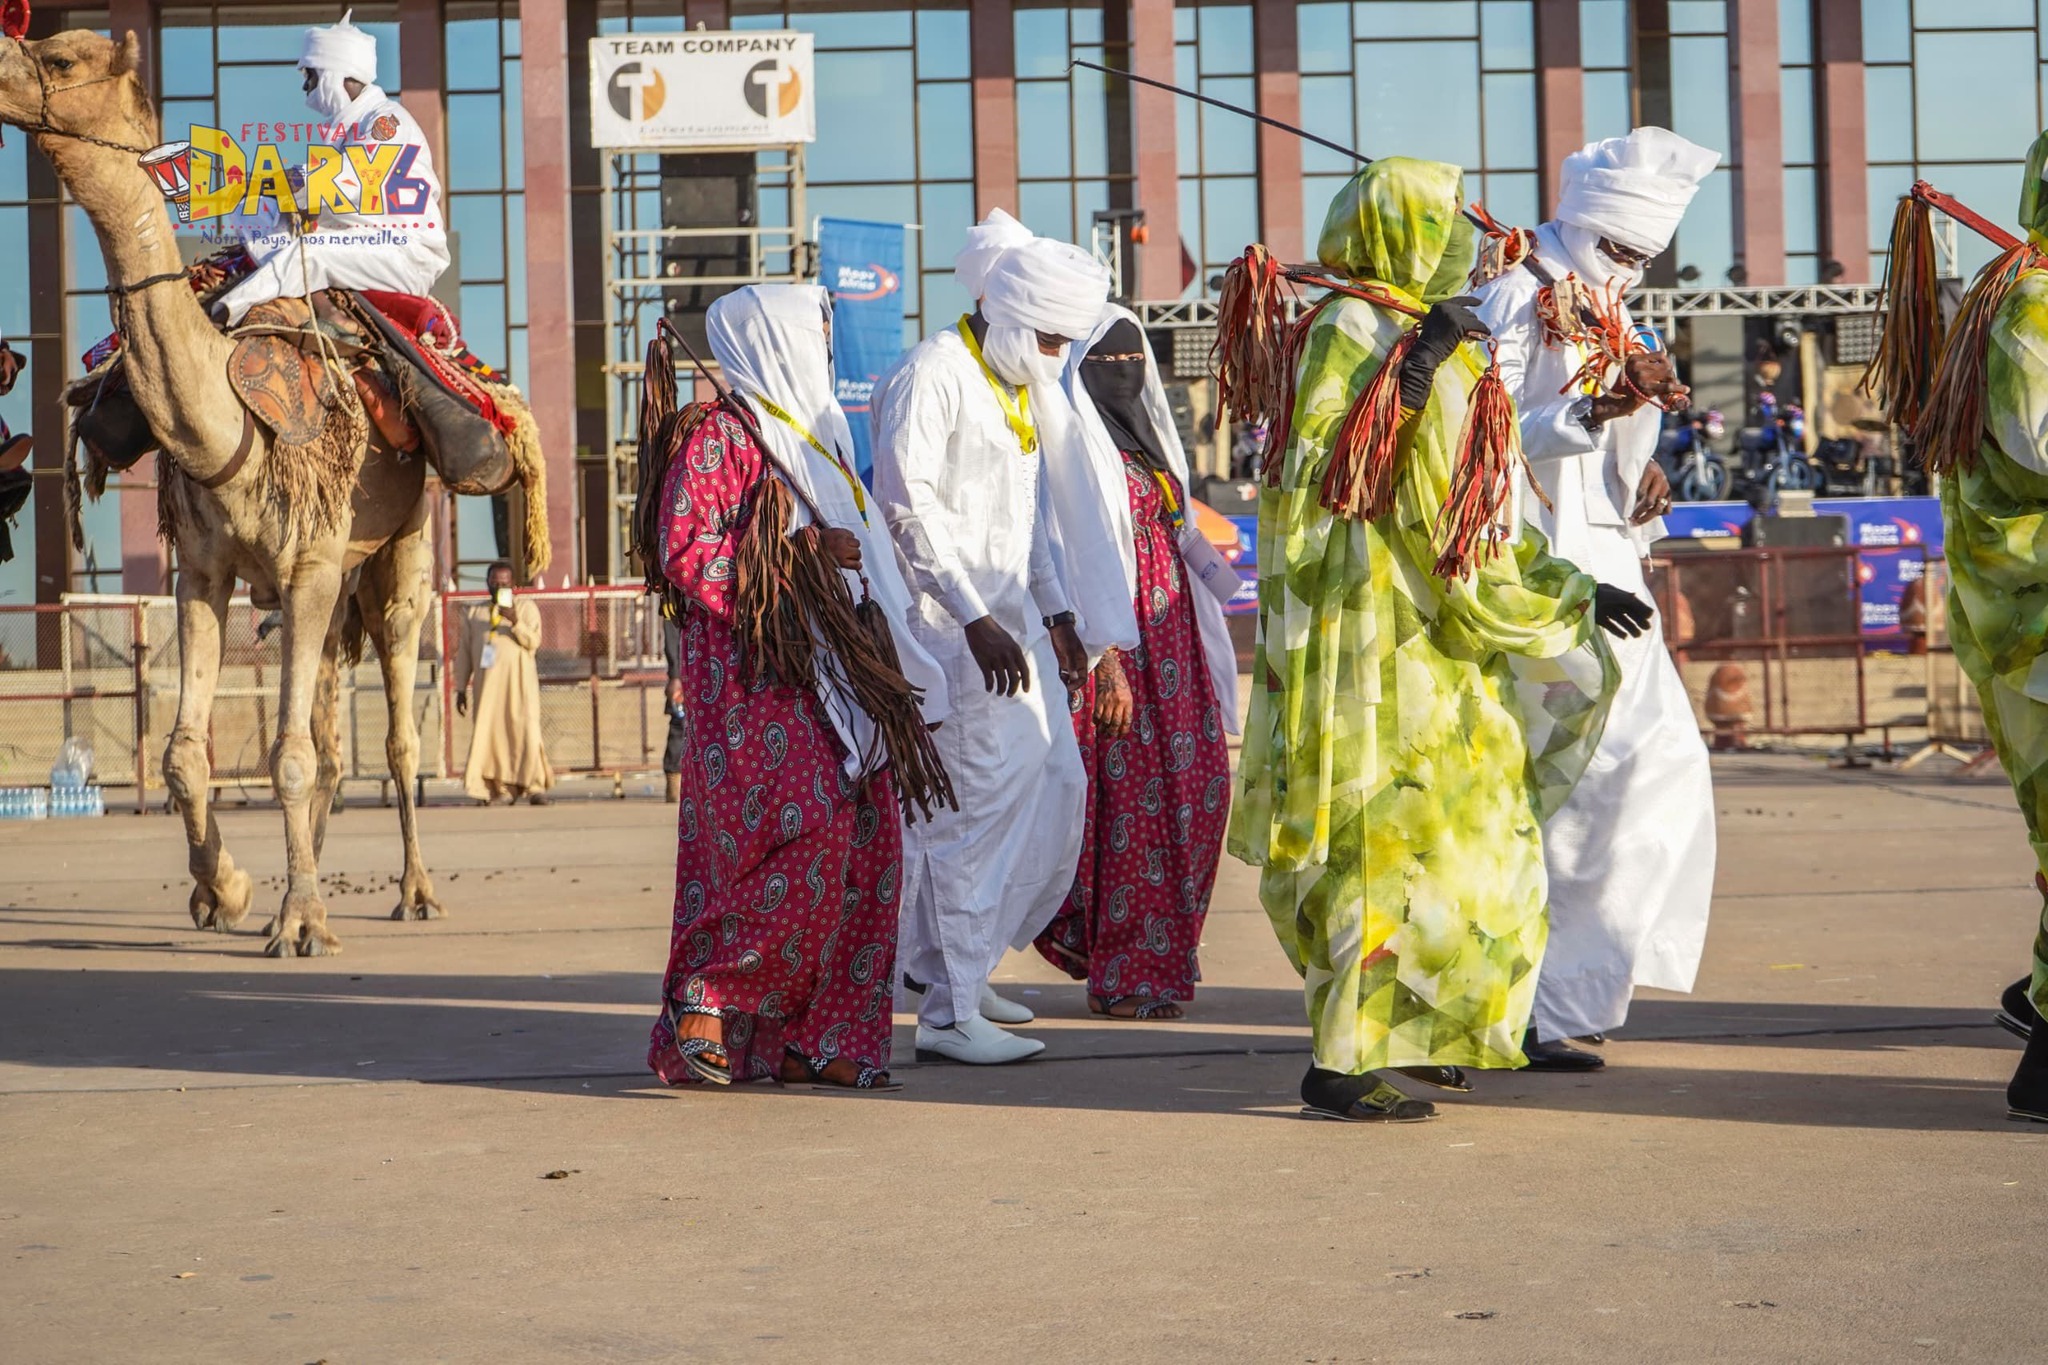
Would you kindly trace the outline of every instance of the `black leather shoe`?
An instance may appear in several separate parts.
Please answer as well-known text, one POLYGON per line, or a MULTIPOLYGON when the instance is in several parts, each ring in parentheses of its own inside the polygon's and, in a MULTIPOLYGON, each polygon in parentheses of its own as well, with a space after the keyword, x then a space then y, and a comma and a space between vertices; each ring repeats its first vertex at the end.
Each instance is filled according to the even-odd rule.
POLYGON ((1589 1073, 1605 1067, 1604 1057, 1572 1047, 1561 1041, 1539 1042, 1532 1028, 1524 1037, 1523 1047, 1527 1061, 1525 1071, 1589 1073))
POLYGON ((2024 977, 2008 986, 2001 995, 2001 1011, 1994 1019, 2000 1026, 2023 1040, 2030 1040, 2041 1018, 2030 999, 2031 976, 2024 977))
POLYGON ((2013 1120, 2048 1124, 2048 1028, 2035 1031, 2008 1087, 2008 1117, 2013 1120))

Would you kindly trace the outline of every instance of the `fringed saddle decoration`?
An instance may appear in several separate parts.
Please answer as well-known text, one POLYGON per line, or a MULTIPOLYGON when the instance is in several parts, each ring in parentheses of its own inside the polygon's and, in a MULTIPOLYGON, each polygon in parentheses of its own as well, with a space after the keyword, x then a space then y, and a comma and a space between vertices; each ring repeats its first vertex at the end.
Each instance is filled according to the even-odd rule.
POLYGON ((2048 266, 2048 258, 2031 243, 2003 230, 1925 182, 1917 182, 1895 212, 1888 265, 1879 303, 1880 341, 1862 382, 1863 389, 1882 400, 1889 419, 1913 435, 1926 470, 1939 475, 1973 467, 1985 432, 1986 358, 1992 323, 2008 295, 2027 272, 2048 266), (1937 208, 1992 242, 2001 252, 1975 277, 1943 339, 1939 310, 1931 214, 1937 208))
POLYGON ((664 321, 648 349, 643 377, 637 498, 632 522, 648 589, 661 593, 665 613, 676 618, 689 609, 686 597, 665 577, 665 486, 670 466, 698 439, 752 446, 761 456, 763 473, 741 508, 734 564, 733 628, 749 681, 766 678, 810 692, 824 681, 842 688, 876 725, 878 751, 860 755, 863 780, 886 770, 899 795, 905 819, 930 817, 936 807, 959 808, 948 774, 921 711, 922 693, 904 677, 885 612, 864 588, 858 603, 821 540, 822 515, 810 506, 814 524, 789 532, 799 493, 778 466, 750 410, 720 385, 717 399, 678 410, 669 330, 664 321))
POLYGON ((1510 228, 1493 219, 1480 203, 1476 202, 1467 208, 1466 213, 1480 224, 1483 230, 1469 284, 1475 289, 1503 276, 1534 254, 1535 232, 1525 228, 1510 228))

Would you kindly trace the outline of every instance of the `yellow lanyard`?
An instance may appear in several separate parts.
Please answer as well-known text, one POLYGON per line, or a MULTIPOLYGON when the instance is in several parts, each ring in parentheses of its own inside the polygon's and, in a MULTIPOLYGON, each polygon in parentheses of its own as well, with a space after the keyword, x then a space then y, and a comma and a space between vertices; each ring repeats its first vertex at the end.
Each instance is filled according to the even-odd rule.
POLYGON ((1185 526, 1185 514, 1184 509, 1177 499, 1171 482, 1164 472, 1153 468, 1150 472, 1160 488, 1164 507, 1171 525, 1177 532, 1185 526))
POLYGON ((1023 455, 1037 454, 1038 436, 1029 411, 1029 395, 1026 389, 1019 387, 1013 399, 1008 389, 988 365, 974 336, 968 315, 962 315, 959 324, 959 334, 984 375, 1005 416, 1007 423, 1019 442, 1023 455))
POLYGON ((818 439, 781 408, 765 397, 754 395, 755 400, 767 411, 788 426, 840 472, 852 490, 857 508, 865 519, 865 492, 858 479, 833 452, 829 451, 818 439))

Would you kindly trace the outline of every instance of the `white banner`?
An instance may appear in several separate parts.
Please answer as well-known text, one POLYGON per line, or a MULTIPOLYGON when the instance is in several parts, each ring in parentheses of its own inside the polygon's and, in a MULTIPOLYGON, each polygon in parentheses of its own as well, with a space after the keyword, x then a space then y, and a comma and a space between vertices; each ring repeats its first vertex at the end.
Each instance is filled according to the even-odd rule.
POLYGON ((595 148, 687 148, 765 145, 815 141, 816 131, 813 86, 813 37, 810 33, 782 31, 732 32, 691 31, 682 33, 605 36, 589 40, 592 144, 595 148))

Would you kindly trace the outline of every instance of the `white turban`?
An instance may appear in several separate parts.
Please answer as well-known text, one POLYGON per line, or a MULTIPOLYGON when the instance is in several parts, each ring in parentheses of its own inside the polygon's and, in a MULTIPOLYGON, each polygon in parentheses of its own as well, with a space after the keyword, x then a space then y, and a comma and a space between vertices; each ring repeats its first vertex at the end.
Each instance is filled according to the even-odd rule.
POLYGON ((306 30, 300 67, 322 73, 330 73, 339 78, 357 80, 368 86, 376 83, 376 44, 373 36, 353 25, 351 8, 335 26, 310 28, 306 30))
POLYGON ((1109 294, 1109 269, 1078 246, 1045 238, 1034 238, 1001 254, 986 278, 982 312, 992 327, 1019 326, 1072 339, 1090 336, 1109 294))
POLYGON ((1699 146, 1662 127, 1640 127, 1627 136, 1591 143, 1566 158, 1562 172, 1557 219, 1607 238, 1620 245, 1647 254, 1661 253, 1669 244, 1701 181, 1719 164, 1722 154, 1699 146))
POLYGON ((983 294, 989 270, 1003 253, 1032 240, 1033 234, 1021 222, 1001 208, 995 208, 980 223, 968 229, 964 246, 954 259, 954 271, 957 280, 970 298, 979 299, 983 294))

